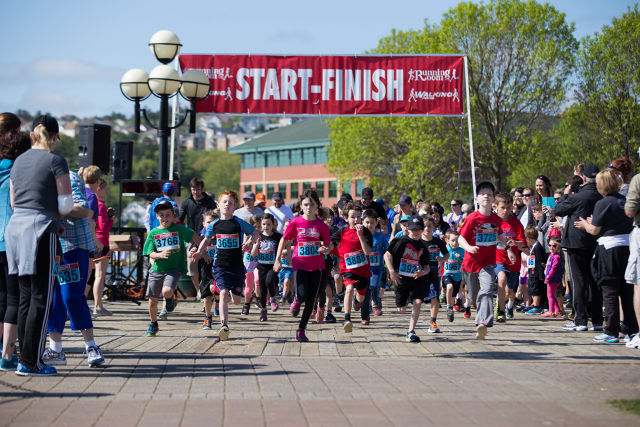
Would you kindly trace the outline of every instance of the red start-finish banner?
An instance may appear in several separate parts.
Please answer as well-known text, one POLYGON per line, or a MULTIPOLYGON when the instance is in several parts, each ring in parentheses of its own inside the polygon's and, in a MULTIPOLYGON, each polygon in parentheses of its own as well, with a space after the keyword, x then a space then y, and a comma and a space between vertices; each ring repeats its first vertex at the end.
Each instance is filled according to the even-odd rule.
POLYGON ((199 70, 209 77, 211 85, 209 96, 196 104, 198 112, 240 115, 314 115, 371 116, 384 115, 413 116, 458 116, 463 114, 462 89, 464 57, 451 55, 384 55, 336 56, 225 55, 179 55, 179 61, 182 72, 191 69, 199 70))

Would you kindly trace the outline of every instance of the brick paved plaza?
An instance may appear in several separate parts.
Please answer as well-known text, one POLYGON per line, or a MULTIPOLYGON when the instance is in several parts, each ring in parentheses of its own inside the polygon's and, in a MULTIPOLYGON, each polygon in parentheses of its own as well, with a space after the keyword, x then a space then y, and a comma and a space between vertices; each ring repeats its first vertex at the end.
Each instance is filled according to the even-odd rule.
MULTIPOLYGON (((145 426, 172 425, 320 426, 434 425, 439 426, 640 426, 640 417, 613 409, 603 402, 609 399, 640 398, 640 350, 627 349, 623 344, 607 345, 591 343, 594 333, 562 332, 562 321, 534 319, 519 313, 514 321, 491 328, 486 342, 472 340, 473 322, 457 314, 454 324, 439 316, 442 334, 427 334, 423 315, 418 332, 423 342, 417 345, 403 342, 408 317, 387 311, 365 328, 354 322, 354 333, 345 335, 340 325, 310 323, 308 335, 312 342, 303 345, 293 339, 297 325, 286 309, 270 315, 268 323, 260 323, 254 306, 249 317, 241 318, 239 306, 232 307, 230 341, 219 343, 214 331, 202 330, 201 304, 182 301, 168 321, 160 321, 160 333, 154 338, 142 337, 147 325, 146 302, 139 307, 127 302, 106 303, 115 316, 95 320, 96 340, 105 352, 105 368, 87 368, 81 335, 70 332, 63 342, 69 365, 58 368, 59 376, 46 378, 21 378, 10 372, 0 374, 0 421, 2 425, 145 426)), ((385 296, 386 307, 391 307, 392 299, 385 296)))

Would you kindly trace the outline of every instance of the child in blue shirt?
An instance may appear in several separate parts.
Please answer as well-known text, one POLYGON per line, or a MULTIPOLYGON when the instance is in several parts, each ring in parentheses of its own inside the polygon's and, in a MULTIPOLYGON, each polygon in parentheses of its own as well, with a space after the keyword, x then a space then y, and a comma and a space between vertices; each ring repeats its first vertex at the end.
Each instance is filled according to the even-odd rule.
MULTIPOLYGON (((444 264, 444 273, 442 282, 446 287, 446 299, 447 305, 446 309, 449 322, 453 322, 454 318, 454 304, 457 296, 461 289, 462 275, 461 267, 465 252, 458 244, 459 233, 453 229, 449 229, 445 234, 445 238, 447 245, 448 256, 444 264)), ((463 297, 464 299, 464 292, 462 292, 463 297)))
POLYGON ((369 310, 369 305, 372 301, 374 316, 378 317, 382 315, 382 304, 380 296, 381 279, 384 272, 384 264, 382 258, 388 247, 387 236, 377 230, 378 222, 378 218, 374 209, 368 209, 363 212, 363 224, 371 233, 373 237, 373 244, 371 248, 371 252, 368 259, 372 275, 370 279, 370 283, 369 290, 370 296, 366 296, 362 304, 362 310, 369 310))

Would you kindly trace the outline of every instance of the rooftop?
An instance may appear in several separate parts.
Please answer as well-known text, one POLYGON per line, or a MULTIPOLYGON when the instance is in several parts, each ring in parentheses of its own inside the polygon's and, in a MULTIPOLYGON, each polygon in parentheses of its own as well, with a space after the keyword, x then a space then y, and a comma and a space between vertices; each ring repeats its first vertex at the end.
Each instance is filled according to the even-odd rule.
POLYGON ((329 135, 330 131, 323 118, 308 118, 310 119, 301 120, 289 126, 283 127, 267 133, 262 134, 243 143, 235 147, 229 149, 229 153, 236 154, 284 149, 299 148, 313 146, 325 146, 330 144, 329 135))

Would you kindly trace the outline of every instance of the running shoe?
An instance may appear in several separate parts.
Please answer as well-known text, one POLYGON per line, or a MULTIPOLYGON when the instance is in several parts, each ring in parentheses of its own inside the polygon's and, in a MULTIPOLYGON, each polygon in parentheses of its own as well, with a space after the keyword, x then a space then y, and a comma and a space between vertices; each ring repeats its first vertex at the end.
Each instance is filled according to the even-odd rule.
POLYGON ((362 327, 363 326, 367 326, 370 325, 370 320, 368 319, 363 319, 361 322, 362 327))
POLYGON ((291 313, 293 317, 297 317, 299 313, 301 303, 296 300, 294 300, 291 304, 290 309, 290 313, 291 313))
POLYGON ((279 307, 279 303, 277 302, 276 298, 272 298, 271 301, 271 311, 274 312, 278 311, 279 307))
POLYGON ((354 299, 354 306, 353 304, 354 311, 356 311, 360 310, 361 304, 362 303, 356 300, 358 299, 354 299))
POLYGON ((166 311, 170 313, 171 312, 173 312, 176 306, 176 301, 175 297, 171 297, 169 298, 165 298, 166 304, 166 311))
POLYGON ((351 333, 353 328, 353 326, 352 322, 347 320, 347 321, 344 322, 343 327, 345 333, 351 333))
POLYGON ((161 320, 167 320, 168 316, 168 311, 164 309, 158 314, 158 319, 161 320))
POLYGON ((624 345, 628 348, 640 348, 640 334, 635 334, 631 340, 627 343, 624 345))
POLYGON ((227 325, 225 324, 226 325, 222 325, 218 332, 218 334, 220 341, 227 341, 230 333, 230 331, 227 325))
POLYGON ((260 321, 263 322, 267 321, 267 310, 262 308, 260 316, 260 321))
POLYGON ((99 317, 100 316, 112 316, 112 312, 103 307, 99 307, 101 308, 95 309, 93 310, 92 317, 95 318, 99 317))
POLYGON ((508 306, 506 309, 506 319, 513 319, 514 317, 514 311, 513 307, 509 308, 508 306))
POLYGON ((156 335, 159 330, 157 323, 151 322, 150 322, 147 330, 143 336, 152 337, 156 336, 156 335))
POLYGON ((470 307, 466 307, 464 311, 463 317, 464 316, 466 318, 470 318, 471 314, 470 307))
POLYGON ((102 351, 98 346, 89 346, 86 350, 88 365, 91 367, 96 367, 101 365, 105 362, 102 351))
POLYGON ((505 323, 506 321, 506 315, 505 311, 501 310, 498 310, 497 312, 496 321, 499 323, 505 323))
POLYGON ((484 340, 487 334, 487 325, 483 323, 480 323, 476 328, 476 339, 479 340, 484 340))
POLYGON ((57 374, 56 369, 52 366, 45 365, 39 369, 30 369, 23 365, 24 364, 19 363, 15 371, 17 375, 22 376, 52 376, 57 374))
POLYGON ((214 305, 214 314, 215 316, 219 316, 220 312, 219 314, 219 307, 218 302, 215 302, 214 305))
POLYGON ((459 312, 463 311, 462 307, 459 303, 455 302, 457 303, 453 306, 454 311, 459 312))
POLYGON ((537 315, 542 314, 543 310, 540 308, 533 307, 526 311, 525 314, 530 315, 537 315))
POLYGON ((250 303, 244 303, 243 306, 241 313, 242 316, 246 316, 249 314, 250 308, 250 303))
POLYGON ((66 355, 65 357, 64 351, 58 352, 55 351, 50 348, 46 348, 44 352, 42 357, 42 361, 46 364, 52 366, 57 365, 63 366, 67 364, 66 355))
POLYGON ((418 343, 420 342, 420 339, 413 330, 406 333, 406 340, 407 342, 418 343))
POLYGON ((603 330, 603 326, 601 325, 591 325, 593 326, 588 329, 591 331, 597 331, 602 332, 603 330))
POLYGON ((202 329, 212 329, 212 318, 207 316, 205 316, 202 326, 202 329))
POLYGON ((562 329, 565 330, 575 331, 576 327, 575 323, 572 321, 570 321, 570 322, 562 326, 562 329))
POLYGON ((378 307, 374 307, 373 310, 374 315, 375 317, 379 317, 383 315, 382 309, 378 307))
POLYGON ((1 358, 0 363, 0 371, 15 371, 17 368, 19 362, 17 358, 13 357, 9 359, 1 358))
POLYGON ((327 312, 325 322, 326 323, 336 323, 337 321, 337 320, 334 315, 333 315, 331 311, 327 312))
POLYGON ((325 315, 325 309, 323 308, 318 308, 320 309, 316 310, 316 314, 315 317, 316 323, 321 323, 324 321, 325 315))
POLYGON ((576 331, 583 332, 588 330, 587 326, 585 325, 576 325, 576 326, 574 330, 576 331))
POLYGON ((454 308, 452 307, 448 307, 447 310, 447 315, 449 323, 454 321, 454 308))
POLYGON ((301 329, 298 329, 296 333, 296 340, 299 342, 309 342, 309 340, 306 335, 305 330, 301 329))
POLYGON ((436 322, 430 322, 429 325, 428 332, 431 333, 439 333, 441 332, 436 322))
POLYGON ((601 334, 595 336, 593 340, 594 342, 603 343, 618 343, 620 339, 616 336, 611 336, 605 333, 601 333, 601 334))
POLYGON ((443 304, 446 302, 446 294, 443 289, 443 292, 440 293, 439 300, 440 303, 443 304))

